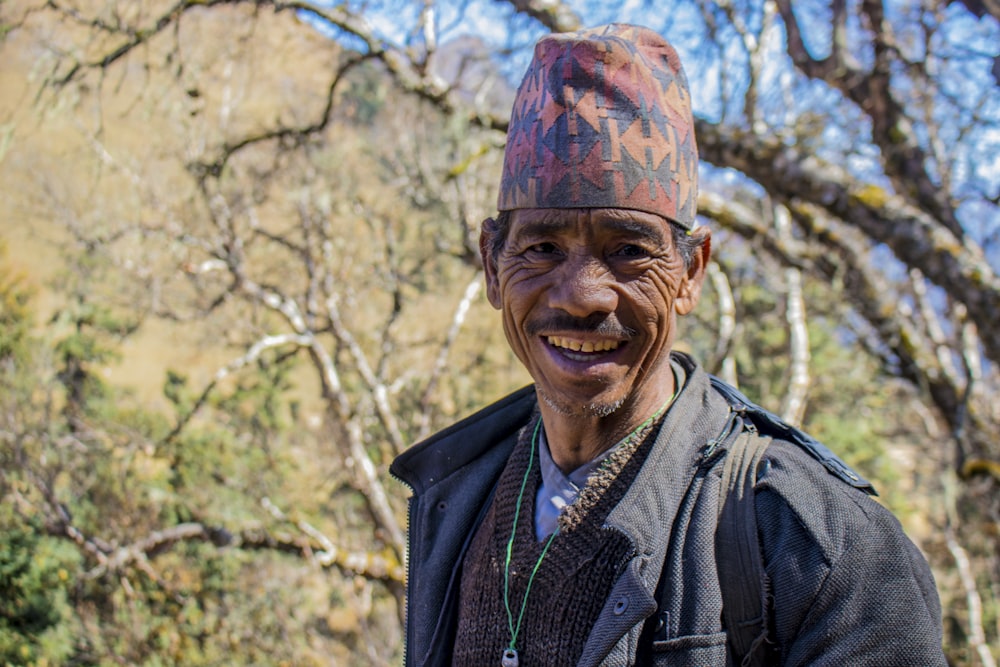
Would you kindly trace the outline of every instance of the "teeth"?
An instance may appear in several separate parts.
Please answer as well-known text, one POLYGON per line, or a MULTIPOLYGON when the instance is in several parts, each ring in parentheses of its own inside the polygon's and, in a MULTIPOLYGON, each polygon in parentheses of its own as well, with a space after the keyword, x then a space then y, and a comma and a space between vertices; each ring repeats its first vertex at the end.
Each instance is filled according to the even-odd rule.
POLYGON ((588 353, 613 351, 618 348, 620 344, 619 341, 609 340, 598 341, 594 342, 590 341, 583 342, 561 337, 551 336, 547 339, 549 344, 572 351, 588 353))

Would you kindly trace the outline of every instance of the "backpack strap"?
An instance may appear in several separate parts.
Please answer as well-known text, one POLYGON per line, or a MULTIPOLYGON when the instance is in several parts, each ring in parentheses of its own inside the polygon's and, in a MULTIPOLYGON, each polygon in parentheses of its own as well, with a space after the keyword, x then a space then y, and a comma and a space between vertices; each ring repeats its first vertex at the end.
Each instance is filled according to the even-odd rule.
POLYGON ((767 634, 768 622, 767 599, 771 587, 763 565, 757 530, 754 489, 759 465, 772 438, 758 434, 752 427, 743 430, 734 441, 724 461, 720 491, 719 510, 715 546, 716 561, 723 603, 723 623, 728 633, 729 647, 735 663, 744 667, 767 665, 767 634))
POLYGON ((823 444, 751 401, 739 391, 715 377, 710 376, 712 387, 726 399, 738 422, 734 430, 738 433, 725 457, 720 488, 719 509, 715 547, 717 568, 723 602, 723 623, 728 633, 729 645, 735 664, 744 667, 755 667, 769 664, 769 646, 768 642, 770 583, 764 568, 757 528, 754 486, 765 451, 774 438, 794 444, 818 461, 836 478, 870 495, 878 495, 873 486, 852 469, 823 444))
POLYGON ((738 390, 713 375, 709 377, 713 388, 725 398, 733 411, 737 413, 762 434, 795 444, 823 465, 827 471, 842 481, 872 496, 878 495, 873 485, 862 477, 828 448, 808 434, 789 424, 773 413, 754 403, 738 390))
MULTIPOLYGON (((760 667, 776 663, 774 646, 768 639, 770 620, 771 589, 764 565, 757 526, 754 488, 758 477, 758 469, 773 438, 786 441, 800 448, 822 464, 828 472, 843 482, 873 496, 877 494, 875 488, 820 442, 749 400, 745 395, 716 377, 709 376, 714 389, 727 400, 731 411, 729 421, 717 438, 709 443, 710 452, 718 444, 727 443, 720 486, 715 544, 716 565, 723 603, 722 620, 728 635, 729 651, 735 665, 742 667, 760 667)), ((659 614, 649 618, 644 632, 650 640, 656 639, 664 626, 664 618, 659 614)), ((661 575, 655 598, 661 601, 665 576, 661 575)))

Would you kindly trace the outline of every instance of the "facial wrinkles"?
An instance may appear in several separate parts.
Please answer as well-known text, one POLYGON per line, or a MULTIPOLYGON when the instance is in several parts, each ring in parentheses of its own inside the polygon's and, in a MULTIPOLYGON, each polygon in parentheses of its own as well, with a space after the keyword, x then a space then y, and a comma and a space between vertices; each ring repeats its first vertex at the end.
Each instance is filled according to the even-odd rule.
POLYGON ((679 278, 676 271, 682 264, 682 260, 672 247, 670 230, 665 228, 668 223, 662 222, 663 228, 650 231, 648 223, 640 223, 633 219, 636 212, 608 208, 597 222, 592 222, 584 210, 575 220, 567 220, 548 210, 540 217, 521 224, 520 229, 511 233, 500 254, 498 265, 501 281, 515 285, 521 281, 551 273, 553 267, 548 264, 529 261, 522 254, 532 245, 545 242, 565 245, 558 250, 566 256, 562 261, 570 261, 587 274, 581 277, 592 289, 599 285, 615 287, 628 286, 637 281, 653 280, 653 290, 675 289, 679 278), (631 269, 624 275, 617 275, 605 256, 607 246, 620 243, 627 244, 641 243, 641 248, 649 254, 645 259, 636 263, 642 270, 631 269), (656 280, 658 273, 668 277, 664 285, 656 280))
POLYGON ((683 263, 680 257, 675 253, 669 253, 668 255, 657 260, 656 264, 635 281, 636 292, 640 294, 645 301, 643 311, 660 314, 661 308, 655 308, 655 301, 667 304, 668 316, 672 311, 672 307, 683 279, 683 263))
MULTIPOLYGON (((542 336, 551 344, 564 349, 584 353, 608 351, 617 347, 618 342, 630 339, 637 333, 618 320, 617 303, 620 289, 606 264, 599 259, 600 253, 593 250, 594 242, 590 237, 590 230, 584 229, 582 242, 568 233, 565 222, 545 220, 533 224, 530 230, 517 239, 510 250, 505 250, 501 259, 500 282, 507 304, 517 303, 517 308, 506 308, 505 323, 516 352, 528 343, 520 340, 520 334, 530 338, 542 336), (559 237, 553 257, 528 257, 534 241, 553 238, 545 234, 571 238, 572 242, 559 237), (534 310, 537 315, 524 321, 534 310), (613 294, 601 294, 610 290, 613 294)), ((527 364, 528 358, 518 353, 527 364)))
POLYGON ((636 222, 629 212, 611 212, 595 221, 587 214, 568 218, 548 214, 514 223, 497 265, 505 332, 515 353, 538 380, 547 373, 545 358, 538 353, 539 340, 574 353, 598 353, 615 351, 620 343, 639 346, 627 354, 631 364, 624 383, 616 381, 624 393, 590 406, 563 404, 560 396, 544 395, 545 401, 562 412, 583 410, 595 416, 604 416, 615 409, 644 382, 646 376, 664 365, 673 333, 673 303, 684 276, 683 261, 673 249, 668 228, 650 230, 648 223, 636 222), (578 299, 586 303, 593 295, 585 290, 613 290, 616 306, 607 312, 599 310, 578 318, 550 306, 552 291, 565 287, 559 267, 563 260, 574 264, 570 279, 580 279, 578 299), (608 257, 609 249, 615 250, 618 243, 637 243, 648 255, 631 261, 608 257), (558 253, 553 259, 524 253, 533 243, 551 242, 558 253), (579 278, 575 271, 591 272, 579 278))
POLYGON ((681 282, 683 263, 675 253, 670 253, 633 283, 634 288, 633 301, 636 305, 635 312, 647 314, 645 329, 650 335, 646 341, 640 364, 634 370, 636 377, 642 379, 651 369, 651 365, 658 360, 660 354, 667 354, 673 338, 675 320, 673 306, 681 282))

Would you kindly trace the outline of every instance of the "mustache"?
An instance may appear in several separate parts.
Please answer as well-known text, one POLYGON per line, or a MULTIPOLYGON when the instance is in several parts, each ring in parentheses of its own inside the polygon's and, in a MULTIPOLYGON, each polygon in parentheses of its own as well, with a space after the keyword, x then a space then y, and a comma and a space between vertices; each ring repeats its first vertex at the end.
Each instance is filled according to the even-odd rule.
POLYGON ((558 331, 562 333, 569 333, 592 334, 604 337, 628 340, 637 335, 638 331, 622 324, 614 314, 603 314, 599 313, 583 318, 578 318, 562 313, 555 313, 526 324, 525 330, 529 335, 536 336, 548 332, 558 331))

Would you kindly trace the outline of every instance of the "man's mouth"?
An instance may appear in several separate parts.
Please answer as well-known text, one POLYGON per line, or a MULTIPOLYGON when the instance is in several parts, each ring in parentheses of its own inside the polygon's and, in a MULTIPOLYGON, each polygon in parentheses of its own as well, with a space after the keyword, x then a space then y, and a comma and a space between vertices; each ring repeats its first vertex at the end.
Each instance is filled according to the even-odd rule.
POLYGON ((560 336, 546 336, 547 343, 573 360, 589 360, 598 355, 617 350, 623 341, 609 339, 590 341, 583 341, 560 336))

